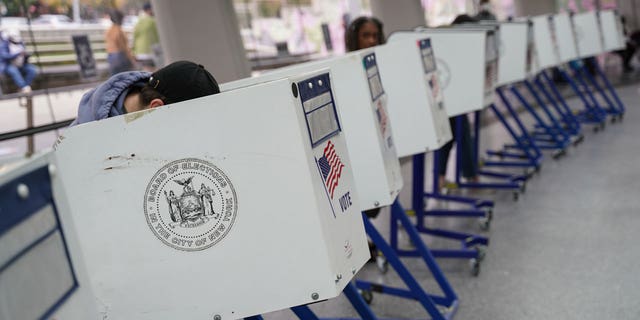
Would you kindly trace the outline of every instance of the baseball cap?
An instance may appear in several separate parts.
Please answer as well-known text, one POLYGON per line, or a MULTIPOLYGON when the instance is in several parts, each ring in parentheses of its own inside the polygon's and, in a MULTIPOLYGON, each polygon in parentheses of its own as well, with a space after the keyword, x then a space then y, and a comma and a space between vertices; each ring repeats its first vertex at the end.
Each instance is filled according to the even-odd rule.
POLYGON ((165 103, 169 104, 197 98, 209 95, 216 94, 220 92, 218 84, 214 77, 201 65, 188 61, 177 61, 166 66, 158 70, 152 74, 149 80, 149 85, 165 97, 165 103))

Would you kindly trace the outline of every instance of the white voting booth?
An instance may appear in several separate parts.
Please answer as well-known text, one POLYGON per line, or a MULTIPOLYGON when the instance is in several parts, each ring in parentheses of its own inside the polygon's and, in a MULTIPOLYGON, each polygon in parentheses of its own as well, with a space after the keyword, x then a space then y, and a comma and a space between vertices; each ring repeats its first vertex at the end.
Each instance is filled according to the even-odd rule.
POLYGON ((444 96, 438 76, 434 51, 430 39, 425 37, 423 33, 413 32, 401 36, 392 36, 387 44, 375 47, 377 57, 383 85, 389 96, 388 105, 398 156, 403 157, 438 149, 452 139, 452 135, 444 100, 444 96))
POLYGON ((386 89, 382 84, 376 56, 372 48, 355 52, 339 57, 296 65, 268 72, 258 77, 243 79, 221 85, 221 90, 226 91, 323 68, 330 68, 335 100, 352 165, 356 188, 360 199, 361 211, 392 204, 402 187, 402 177, 396 149, 396 138, 389 117, 386 89))
POLYGON ((552 23, 554 27, 558 50, 559 62, 562 63, 566 63, 579 58, 576 36, 571 17, 566 13, 551 15, 552 23))
POLYGON ((389 42, 412 37, 415 32, 419 32, 424 36, 430 38, 433 49, 437 54, 436 59, 448 115, 454 116, 480 110, 490 105, 494 100, 494 91, 497 78, 498 58, 498 39, 499 35, 496 27, 484 26, 480 26, 473 28, 421 28, 411 32, 396 32, 391 35, 389 42))
POLYGON ((56 147, 53 162, 57 172, 52 181, 62 227, 67 237, 70 259, 80 274, 77 285, 92 303, 82 304, 85 309, 97 304, 89 316, 63 318, 75 305, 61 304, 52 316, 61 319, 235 319, 336 297, 370 256, 340 119, 337 113, 328 72, 324 70, 210 96, 82 125, 66 130, 56 147))
POLYGON ((603 53, 603 41, 596 15, 594 11, 589 12, 577 13, 572 16, 579 56, 582 58, 591 57, 603 53))
POLYGON ((603 39, 603 47, 604 51, 614 51, 624 49, 626 45, 623 27, 620 17, 614 10, 604 10, 597 12, 599 24, 603 39))
POLYGON ((559 52, 557 39, 552 16, 548 15, 541 15, 530 18, 532 19, 534 31, 534 35, 533 35, 536 51, 538 66, 541 70, 556 66, 560 63, 559 58, 559 52))

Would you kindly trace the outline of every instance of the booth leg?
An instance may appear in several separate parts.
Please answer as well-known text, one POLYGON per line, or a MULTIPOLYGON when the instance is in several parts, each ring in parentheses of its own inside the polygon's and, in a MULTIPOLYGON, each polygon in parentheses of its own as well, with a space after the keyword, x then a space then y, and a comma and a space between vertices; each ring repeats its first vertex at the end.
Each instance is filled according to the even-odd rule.
MULTIPOLYGON (((409 290, 391 287, 360 280, 356 281, 357 288, 417 300, 421 305, 433 319, 450 319, 457 309, 458 303, 458 298, 427 247, 422 240, 420 236, 415 228, 404 214, 398 214, 396 209, 392 207, 392 221, 400 221, 418 251, 421 253, 423 260, 434 277, 444 295, 445 296, 436 296, 427 294, 402 262, 396 252, 386 241, 364 214, 363 215, 365 229, 368 235, 378 248, 385 256, 388 262, 405 284, 409 290), (447 310, 443 313, 438 309, 437 305, 444 306, 447 310)), ((399 206, 396 201, 393 206, 399 206)))
POLYGON ((300 305, 302 306, 298 306, 290 308, 291 311, 301 320, 319 320, 319 319, 307 305, 300 305))
POLYGON ((546 82, 559 103, 564 109, 566 114, 569 115, 569 119, 571 119, 573 131, 575 136, 574 144, 580 143, 584 138, 584 136, 581 132, 581 127, 580 122, 571 109, 555 84, 549 76, 546 71, 542 71, 540 74, 546 82))
POLYGON ((596 98, 591 91, 588 85, 584 79, 583 72, 585 72, 584 68, 577 62, 569 62, 569 64, 574 73, 575 78, 580 86, 584 89, 584 92, 587 98, 591 101, 592 105, 592 110, 590 111, 594 114, 592 116, 596 118, 601 127, 603 127, 606 120, 607 113, 606 112, 599 103, 596 98))
POLYGON ((374 320, 378 319, 373 312, 362 296, 358 291, 357 287, 353 283, 349 282, 343 291, 347 298, 363 320, 374 320))
MULTIPOLYGON (((609 107, 605 109, 607 113, 611 114, 615 116, 621 114, 621 112, 610 98, 606 91, 602 88, 594 77, 584 66, 581 69, 585 77, 593 86, 604 100, 609 107)), ((590 59, 598 69, 597 63, 594 58, 590 58, 590 59)))
POLYGON ((599 64, 595 63, 595 68, 598 74, 603 81, 605 85, 610 92, 614 99, 616 103, 621 116, 625 113, 626 109, 624 105, 616 91, 610 82, 602 69, 599 64))

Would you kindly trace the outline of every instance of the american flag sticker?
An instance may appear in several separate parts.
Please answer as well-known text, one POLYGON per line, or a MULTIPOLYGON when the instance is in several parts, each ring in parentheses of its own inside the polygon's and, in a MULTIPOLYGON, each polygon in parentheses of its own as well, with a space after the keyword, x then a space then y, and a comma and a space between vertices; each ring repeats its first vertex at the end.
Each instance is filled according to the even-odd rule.
POLYGON ((333 143, 329 140, 323 151, 323 156, 316 160, 328 194, 333 201, 334 196, 334 192, 338 185, 344 166, 336 152, 335 148, 333 143))

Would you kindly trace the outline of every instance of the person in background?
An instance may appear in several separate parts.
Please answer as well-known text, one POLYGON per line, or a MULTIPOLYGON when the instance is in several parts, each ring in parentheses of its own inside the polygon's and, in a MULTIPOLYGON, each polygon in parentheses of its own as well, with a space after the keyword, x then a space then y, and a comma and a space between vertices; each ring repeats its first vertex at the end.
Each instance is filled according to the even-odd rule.
POLYGON ((122 29, 123 13, 118 10, 112 10, 110 13, 110 17, 112 24, 110 28, 105 33, 105 44, 107 55, 107 61, 109 65, 109 69, 111 76, 121 72, 133 70, 135 60, 129 48, 127 37, 122 29))
MULTIPOLYGON (((346 30, 345 39, 345 46, 347 51, 349 52, 372 47, 378 45, 385 44, 385 39, 383 31, 383 24, 376 17, 359 17, 350 23, 346 30)), ((378 255, 377 249, 374 243, 369 240, 368 243, 371 256, 370 262, 375 262, 378 255)), ((380 208, 363 211, 369 218, 376 218, 380 212, 380 208)))
POLYGON ((214 77, 201 65, 188 61, 178 61, 158 70, 152 74, 144 71, 132 71, 118 73, 97 87, 84 94, 80 102, 77 117, 70 126, 103 119, 183 101, 219 93, 220 92, 218 84, 214 77))
POLYGON ((21 38, 18 30, 8 30, 0 32, 0 71, 10 77, 19 89, 21 93, 31 93, 32 90, 31 85, 37 74, 37 69, 33 64, 27 63, 30 56, 26 51, 26 48, 21 38))
POLYGON ((159 38, 156 23, 151 4, 148 2, 143 5, 144 13, 135 26, 133 34, 133 52, 137 60, 143 67, 144 71, 153 71, 157 67, 154 61, 154 57, 153 48, 159 45, 159 38))
POLYGON ((383 24, 376 17, 359 17, 350 23, 346 30, 345 41, 346 50, 349 52, 357 50, 371 47, 385 43, 385 40, 383 32, 383 24))
POLYGON ((617 54, 622 58, 623 71, 626 73, 632 72, 634 69, 631 64, 632 59, 635 55, 638 46, 638 42, 629 35, 628 30, 626 24, 626 19, 624 16, 620 16, 621 24, 622 24, 623 32, 625 39, 625 48, 620 50, 615 51, 613 52, 617 54))
MULTIPOLYGON (((439 188, 441 189, 448 185, 452 185, 454 183, 447 183, 445 179, 449 155, 455 141, 455 137, 460 133, 462 136, 461 145, 457 146, 457 152, 461 152, 462 162, 462 176, 471 182, 475 183, 479 182, 479 178, 477 174, 477 165, 473 159, 473 148, 470 130, 470 124, 466 114, 463 114, 458 116, 450 117, 449 120, 454 139, 440 148, 440 155, 438 159, 439 179, 439 188), (457 122, 459 118, 462 122, 461 132, 458 132, 457 122)), ((456 17, 452 23, 452 25, 468 23, 476 23, 478 20, 465 14, 463 14, 456 17)))
POLYGON ((491 4, 489 0, 480 0, 478 13, 474 18, 477 20, 482 21, 484 20, 489 21, 493 21, 497 20, 495 15, 492 12, 492 8, 491 4))

